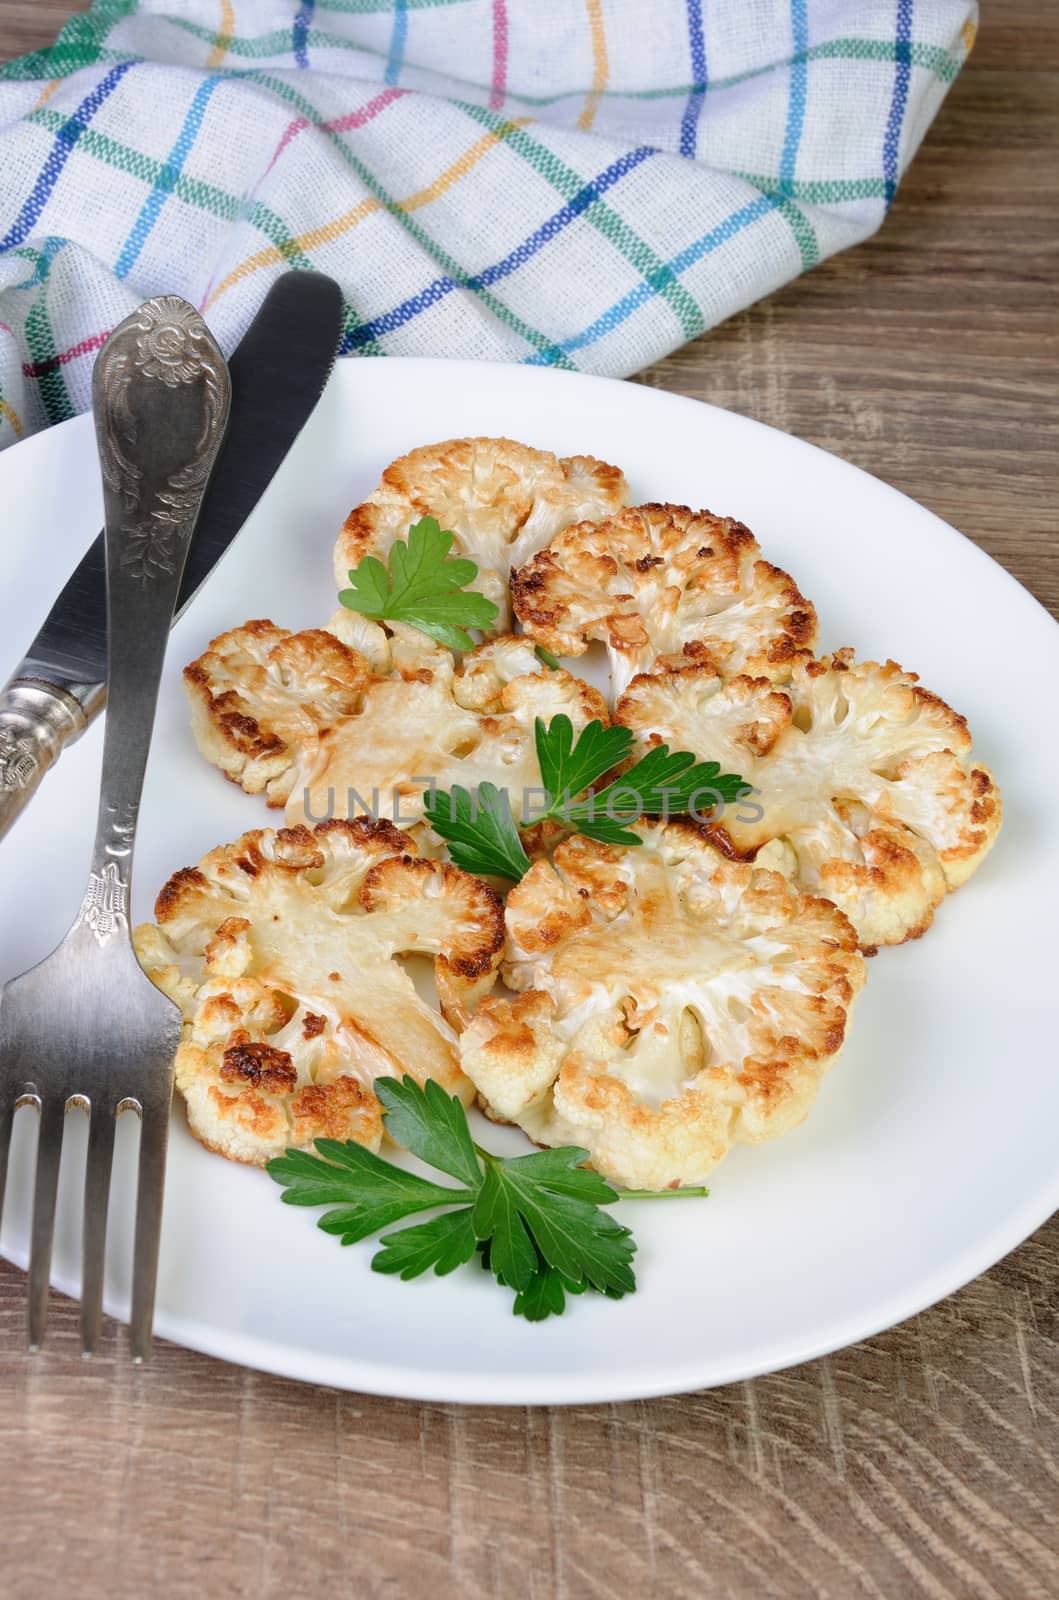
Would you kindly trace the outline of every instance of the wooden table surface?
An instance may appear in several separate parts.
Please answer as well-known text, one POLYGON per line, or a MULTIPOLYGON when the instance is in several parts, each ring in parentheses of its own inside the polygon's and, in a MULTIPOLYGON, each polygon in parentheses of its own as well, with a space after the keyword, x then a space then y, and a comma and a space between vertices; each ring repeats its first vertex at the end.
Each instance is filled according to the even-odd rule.
MULTIPOLYGON (((162 1345, 148 1370, 132 1370, 113 1326, 101 1357, 87 1370, 78 1357, 75 1307, 55 1302, 48 1348, 31 1361, 22 1354, 24 1290, 22 1275, 0 1263, 0 1589, 13 1600, 34 1600, 67 1584, 88 1596, 274 1596, 317 1593, 327 1580, 358 1596, 551 1597, 687 1596, 763 1600, 800 1596, 1021 1600, 1059 1595, 1059 1358, 1059 1220, 960 1293, 884 1335, 802 1368, 695 1396, 606 1407, 498 1410, 398 1403, 296 1385, 162 1345)), ((990 551, 1053 611, 1059 611, 1057 428, 1056 164, 1059 153, 1059 9, 1052 0, 1005 0, 992 6, 974 54, 918 154, 882 233, 650 369, 643 381, 746 412, 842 454, 928 505, 990 551)), ((0 0, 0 50, 10 55, 44 44, 74 7, 65 0, 0 0)))

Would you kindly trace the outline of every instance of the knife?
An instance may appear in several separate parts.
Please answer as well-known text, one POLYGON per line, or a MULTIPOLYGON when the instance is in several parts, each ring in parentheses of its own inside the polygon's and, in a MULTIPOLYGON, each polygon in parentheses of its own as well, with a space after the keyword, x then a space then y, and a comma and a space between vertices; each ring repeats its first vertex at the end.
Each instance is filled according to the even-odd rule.
MULTIPOLYGON (((176 609, 177 618, 226 552, 264 492, 320 398, 335 361, 342 331, 343 303, 339 285, 323 274, 292 270, 273 283, 261 307, 229 361, 232 392, 229 426, 192 543, 176 609)), ((79 737, 105 704, 107 643, 104 540, 101 532, 71 576, 21 664, 0 694, 0 839, 6 833, 63 749, 79 737)))

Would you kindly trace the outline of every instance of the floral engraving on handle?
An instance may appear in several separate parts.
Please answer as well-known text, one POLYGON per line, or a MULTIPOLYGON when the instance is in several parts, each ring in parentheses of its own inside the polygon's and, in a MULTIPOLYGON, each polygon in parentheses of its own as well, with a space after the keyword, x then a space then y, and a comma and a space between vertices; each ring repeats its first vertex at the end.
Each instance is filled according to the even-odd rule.
POLYGON ((209 331, 195 309, 177 296, 161 296, 142 305, 111 337, 100 356, 96 379, 103 397, 109 425, 100 455, 105 484, 120 497, 129 517, 123 529, 124 543, 122 564, 144 587, 154 576, 174 574, 181 544, 211 467, 227 402, 209 331), (155 379, 170 388, 196 383, 202 385, 202 421, 194 460, 171 475, 160 488, 145 495, 144 474, 125 451, 137 442, 137 419, 129 397, 132 380, 139 376, 155 379))
POLYGON ((77 924, 87 926, 93 933, 99 945, 103 948, 113 936, 127 927, 127 889, 116 863, 108 862, 100 872, 91 874, 77 924))
POLYGON ((137 364, 145 376, 157 378, 170 387, 192 382, 213 369, 208 359, 209 337, 202 319, 178 296, 161 296, 145 304, 137 315, 137 325, 142 331, 136 340, 137 364))
POLYGON ((10 793, 24 788, 31 782, 37 771, 38 761, 30 741, 9 732, 1 732, 0 737, 0 791, 10 793))

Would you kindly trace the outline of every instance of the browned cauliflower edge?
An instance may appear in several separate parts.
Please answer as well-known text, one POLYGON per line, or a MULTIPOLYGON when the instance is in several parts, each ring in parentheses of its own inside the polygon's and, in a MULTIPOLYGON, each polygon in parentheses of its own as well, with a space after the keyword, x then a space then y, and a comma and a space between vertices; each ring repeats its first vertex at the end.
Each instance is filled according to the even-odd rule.
POLYGON ((429 779, 441 790, 457 783, 470 788, 487 781, 508 790, 517 815, 525 793, 539 789, 540 777, 534 742, 535 719, 566 713, 578 730, 594 719, 609 721, 607 705, 599 692, 564 670, 548 670, 525 638, 506 636, 489 641, 457 662, 453 654, 411 627, 386 630, 339 612, 325 629, 292 634, 269 623, 248 624, 214 640, 207 652, 185 670, 196 740, 204 757, 250 793, 264 791, 271 806, 286 806, 290 824, 371 810, 408 827, 420 823, 429 779))
POLYGON ((340 589, 346 586, 349 571, 369 553, 385 560, 394 541, 405 537, 410 526, 428 514, 454 535, 453 555, 471 558, 480 570, 473 586, 499 606, 496 631, 508 630, 511 620, 508 580, 511 568, 525 562, 568 524, 610 515, 627 502, 628 488, 620 469, 586 456, 563 458, 506 438, 457 438, 415 449, 388 465, 376 489, 349 513, 335 548, 335 575, 340 589))
POLYGON ((746 671, 783 681, 796 660, 811 653, 817 630, 816 613, 789 574, 763 560, 756 538, 742 523, 679 505, 649 504, 628 508, 607 519, 570 526, 511 576, 514 609, 527 633, 557 655, 580 656, 594 639, 608 647, 616 695, 636 673, 667 665, 700 662, 727 676, 746 671))
POLYGON ((583 1145, 604 1177, 624 1187, 656 1189, 700 1182, 735 1143, 754 1143, 783 1134, 803 1120, 845 1037, 853 1004, 866 970, 850 922, 830 901, 797 892, 780 874, 725 859, 691 823, 639 824, 643 846, 622 850, 576 836, 557 847, 553 864, 538 862, 508 897, 503 975, 516 996, 485 996, 460 1041, 460 1061, 490 1115, 516 1124, 540 1145, 583 1145))
POLYGON ((292 754, 308 740, 316 740, 329 726, 358 709, 372 675, 366 658, 330 631, 317 628, 294 634, 265 619, 251 621, 214 639, 204 654, 184 668, 184 684, 191 706, 193 734, 203 756, 248 793, 267 792, 272 803, 283 804, 285 780, 292 771, 292 754))
POLYGON ((467 1103, 474 1092, 458 1066, 457 1036, 475 1004, 494 984, 503 941, 503 905, 488 885, 449 864, 418 857, 414 841, 388 822, 360 818, 292 829, 252 831, 172 876, 157 898, 156 920, 135 930, 136 953, 152 980, 182 1008, 185 1026, 176 1061, 176 1080, 193 1134, 207 1147, 233 1160, 260 1165, 289 1147, 308 1148, 317 1137, 347 1138, 377 1150, 382 1136, 381 1110, 371 1085, 377 1076, 411 1074, 420 1082, 432 1077, 467 1103), (431 957, 440 1010, 420 993, 400 958, 414 954, 431 957))
POLYGON ((693 666, 637 676, 618 703, 616 718, 636 732, 644 748, 662 742, 720 762, 758 789, 759 818, 743 805, 730 806, 710 831, 715 843, 727 854, 780 870, 802 889, 831 899, 850 918, 865 951, 919 937, 930 925, 939 903, 977 869, 994 842, 1001 824, 1001 797, 989 769, 972 759, 972 739, 965 719, 895 662, 857 662, 848 648, 823 658, 796 661, 786 687, 743 674, 726 682, 708 669, 693 666))

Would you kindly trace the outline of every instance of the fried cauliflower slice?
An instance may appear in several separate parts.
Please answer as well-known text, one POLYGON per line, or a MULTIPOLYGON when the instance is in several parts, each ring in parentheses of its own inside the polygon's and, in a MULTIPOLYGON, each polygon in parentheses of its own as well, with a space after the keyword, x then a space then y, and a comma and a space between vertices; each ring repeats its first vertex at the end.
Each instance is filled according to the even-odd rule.
POLYGON ((648 504, 623 510, 607 520, 570 526, 511 576, 514 609, 527 633, 557 655, 580 656, 594 639, 607 645, 617 695, 638 672, 696 661, 728 676, 746 671, 782 682, 794 662, 816 642, 816 612, 787 573, 763 560, 755 537, 742 523, 678 505, 648 504))
POLYGON ((268 789, 290 768, 291 750, 359 708, 372 675, 370 660, 330 630, 313 629, 294 634, 266 620, 253 620, 214 639, 204 654, 184 669, 184 682, 191 706, 194 737, 205 758, 251 794, 268 789))
POLYGON ((565 671, 551 671, 527 651, 524 640, 505 636, 476 651, 458 671, 453 656, 420 635, 424 646, 415 654, 419 667, 374 682, 357 713, 302 747, 290 789, 286 818, 292 822, 322 817, 333 804, 337 815, 352 815, 357 808, 382 806, 387 815, 395 796, 398 818, 404 826, 422 821, 424 797, 431 785, 445 791, 458 784, 472 791, 487 781, 507 791, 517 821, 540 798, 540 773, 534 738, 535 721, 565 713, 578 731, 593 719, 610 720, 606 704, 599 692, 565 671))
POLYGON ((428 514, 455 535, 452 555, 473 559, 480 571, 473 586, 499 606, 496 632, 510 629, 509 574, 571 523, 608 516, 627 502, 628 490, 621 470, 587 456, 562 458, 505 438, 461 438, 418 448, 388 465, 377 488, 349 514, 337 541, 334 572, 340 589, 346 586, 349 572, 369 553, 385 560, 394 541, 405 538, 410 526, 428 514))
POLYGON ((521 815, 524 792, 538 790, 540 775, 534 744, 534 722, 565 712, 578 729, 593 719, 610 720, 601 694, 564 670, 548 670, 536 656, 531 641, 510 636, 494 639, 466 657, 459 669, 452 654, 415 629, 397 626, 390 632, 341 610, 324 629, 293 635, 268 623, 254 623, 214 640, 208 651, 185 671, 196 739, 204 756, 250 793, 265 792, 271 806, 285 806, 291 824, 371 811, 410 826, 422 820, 422 798, 431 781, 442 790, 456 783, 472 788, 486 780, 508 790, 516 816, 521 815))
POLYGON ((846 912, 866 950, 916 937, 924 933, 944 895, 964 883, 988 853, 1001 824, 1001 798, 989 770, 972 759, 972 739, 965 719, 895 663, 856 662, 850 649, 794 665, 790 683, 780 690, 763 678, 740 676, 726 682, 705 668, 692 667, 636 677, 618 704, 616 719, 634 730, 646 746, 662 742, 717 760, 758 789, 759 818, 743 803, 728 808, 711 833, 722 850, 781 870, 804 891, 825 896, 846 912))
POLYGON ((448 864, 419 858, 413 840, 388 822, 362 818, 288 830, 257 830, 211 852, 197 866, 174 874, 157 899, 156 922, 136 929, 136 953, 152 980, 181 1007, 186 1025, 176 1062, 176 1084, 186 1102, 190 1129, 205 1146, 237 1161, 261 1164, 289 1147, 307 1148, 319 1137, 350 1139, 377 1151, 382 1135, 381 1110, 371 1085, 381 1074, 435 1079, 468 1102, 474 1091, 459 1069, 456 1040, 473 1004, 493 985, 503 940, 503 906, 486 884, 448 864), (431 957, 442 1014, 420 996, 400 957, 414 952, 431 957))
POLYGON ((754 1143, 783 1134, 803 1120, 841 1046, 865 969, 851 924, 831 902, 799 893, 779 874, 727 860, 689 823, 639 824, 643 846, 622 851, 578 836, 558 846, 553 865, 539 861, 508 897, 503 975, 516 998, 485 997, 460 1040, 461 1062, 490 1115, 517 1123, 538 1144, 584 1146, 602 1175, 621 1186, 653 1189, 700 1182, 734 1143, 754 1143))

